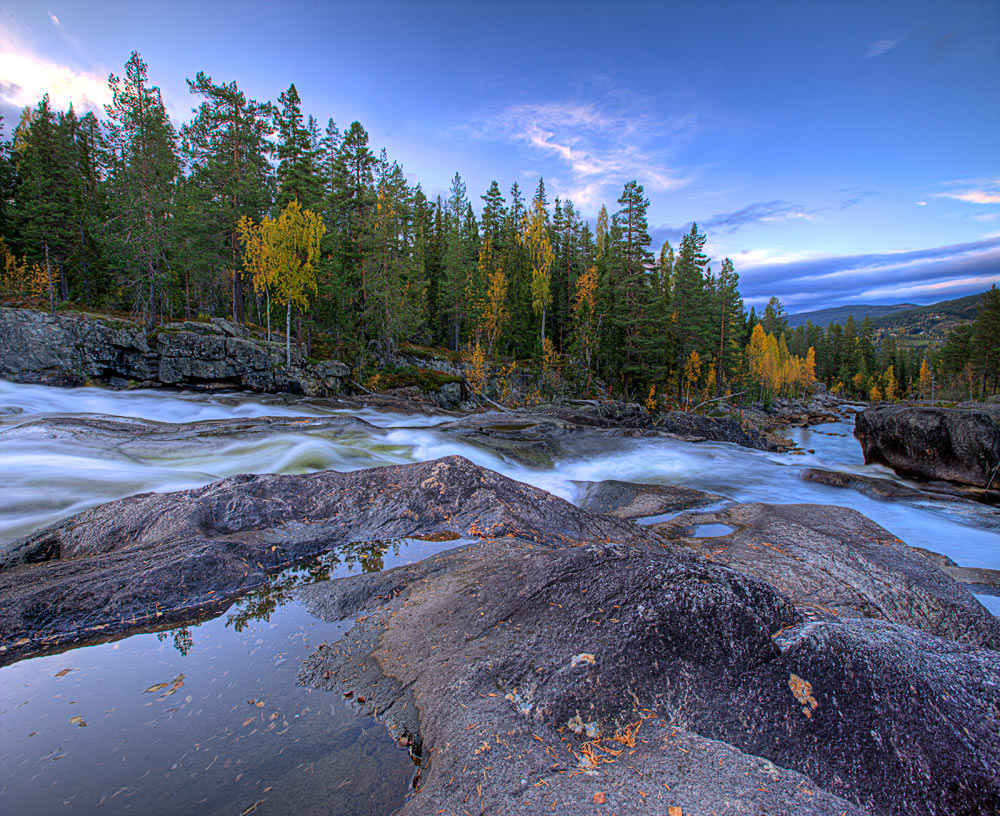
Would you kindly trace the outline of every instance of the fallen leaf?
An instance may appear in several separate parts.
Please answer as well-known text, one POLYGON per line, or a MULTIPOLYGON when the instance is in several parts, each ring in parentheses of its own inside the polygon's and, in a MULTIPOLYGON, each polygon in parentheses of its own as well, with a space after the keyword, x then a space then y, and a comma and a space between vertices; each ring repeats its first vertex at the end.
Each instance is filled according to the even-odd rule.
POLYGON ((84 720, 81 715, 77 715, 70 718, 69 723, 77 725, 80 727, 84 727, 88 724, 84 720))
POLYGON ((54 677, 62 677, 74 670, 71 668, 65 668, 55 673, 54 677))
POLYGON ((255 718, 249 718, 245 720, 244 720, 241 727, 245 727, 249 725, 254 722, 255 722, 255 718))
POLYGON ((185 675, 182 673, 177 676, 172 682, 169 690, 164 693, 163 697, 171 695, 184 685, 184 681, 185 675))
POLYGON ((670 806, 668 809, 668 816, 682 816, 682 808, 678 806, 670 806))
POLYGON ((169 683, 165 683, 165 682, 156 684, 144 690, 144 693, 154 693, 163 689, 167 687, 169 683))
POLYGON ((593 802, 596 804, 606 804, 606 797, 605 793, 601 792, 596 792, 593 797, 593 802))

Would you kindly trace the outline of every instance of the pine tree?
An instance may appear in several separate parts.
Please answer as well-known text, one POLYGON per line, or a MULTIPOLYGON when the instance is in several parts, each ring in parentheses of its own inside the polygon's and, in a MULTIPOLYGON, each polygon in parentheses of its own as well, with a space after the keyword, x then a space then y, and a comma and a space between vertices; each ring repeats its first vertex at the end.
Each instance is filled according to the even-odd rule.
MULTIPOLYGON (((690 231, 682 239, 673 269, 673 288, 671 302, 673 332, 675 336, 675 363, 677 370, 681 370, 691 351, 704 350, 709 329, 708 305, 705 289, 705 272, 709 260, 703 251, 707 237, 698 231, 697 224, 692 224, 690 231)), ((678 400, 682 397, 681 390, 682 378, 678 377, 678 400)))
POLYGON ((739 364, 740 349, 739 336, 744 320, 743 303, 738 290, 738 276, 730 259, 723 260, 719 276, 715 280, 712 308, 713 330, 716 339, 715 352, 715 396, 721 396, 725 384, 735 372, 739 364))
POLYGON ((457 171, 453 178, 446 213, 447 228, 440 304, 448 326, 447 336, 453 350, 459 351, 463 324, 466 318, 466 280, 475 263, 475 246, 472 239, 469 221, 470 206, 466 193, 466 187, 457 171))
POLYGON ((383 365, 390 364, 401 340, 417 330, 426 282, 412 263, 411 250, 413 243, 413 198, 400 165, 382 160, 378 164, 376 184, 376 205, 372 212, 372 245, 365 259, 369 296, 366 302, 368 313, 365 320, 366 332, 380 349, 383 365))
POLYGON ((308 127, 304 124, 300 98, 293 82, 279 97, 280 107, 274 111, 274 127, 278 135, 277 155, 279 160, 277 171, 278 187, 276 205, 278 209, 283 209, 291 200, 298 200, 303 209, 320 210, 322 198, 322 185, 319 173, 320 152, 315 123, 311 118, 308 127))
POLYGON ((114 262, 123 283, 133 294, 132 310, 142 315, 148 328, 152 328, 168 307, 167 296, 171 282, 170 265, 174 187, 180 170, 176 149, 176 133, 166 113, 159 88, 148 84, 147 64, 133 51, 123 77, 109 76, 112 103, 106 106, 111 163, 110 185, 111 193, 109 230, 113 239, 114 262))
MULTIPOLYGON (((220 278, 231 280, 232 318, 241 324, 245 318, 244 295, 248 282, 243 279, 238 262, 239 244, 237 225, 241 218, 259 219, 271 205, 270 143, 267 138, 274 132, 271 122, 275 112, 270 104, 248 100, 235 83, 216 84, 201 71, 194 81, 187 80, 190 93, 204 98, 191 122, 181 127, 182 153, 191 168, 185 198, 183 233, 194 238, 184 254, 184 275, 216 269, 220 278)), ((186 292, 187 311, 190 312, 190 295, 186 292)))
POLYGON ((996 393, 1000 376, 1000 290, 994 283, 985 294, 979 306, 978 313, 973 325, 974 351, 973 363, 980 373, 980 399, 984 398, 989 381, 992 377, 992 393, 996 393))
POLYGON ((778 297, 772 296, 766 305, 763 316, 762 322, 765 333, 774 335, 776 337, 788 331, 788 323, 785 315, 785 311, 778 297))
POLYGON ((644 382, 656 382, 665 376, 665 351, 664 347, 666 316, 660 308, 662 298, 657 285, 659 278, 653 267, 653 259, 649 249, 650 240, 646 215, 649 203, 640 184, 633 180, 626 183, 618 201, 621 207, 615 218, 620 231, 620 237, 615 288, 616 310, 609 315, 610 320, 617 328, 624 342, 622 370, 627 392, 631 386, 644 382))

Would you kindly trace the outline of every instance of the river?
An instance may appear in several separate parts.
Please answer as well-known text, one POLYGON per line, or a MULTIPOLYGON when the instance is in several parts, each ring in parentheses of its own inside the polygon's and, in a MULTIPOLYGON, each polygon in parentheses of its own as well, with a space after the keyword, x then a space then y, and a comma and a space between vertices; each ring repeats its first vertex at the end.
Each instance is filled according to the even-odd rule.
MULTIPOLYGON (((296 584, 419 560, 444 545, 404 541, 380 544, 377 553, 340 552, 280 574, 268 590, 250 595, 215 620, 21 661, 0 670, 0 812, 21 813, 386 813, 403 802, 414 764, 375 721, 355 715, 350 702, 295 686, 296 667, 320 642, 333 643, 350 624, 318 621, 294 597, 296 584)), ((0 382, 0 544, 96 504, 139 492, 190 488, 241 472, 301 473, 326 467, 342 471, 428 460, 453 453, 573 501, 582 482, 606 479, 686 485, 737 501, 837 504, 859 510, 910 544, 943 553, 963 566, 1000 568, 1000 533, 983 519, 997 510, 969 503, 927 500, 919 505, 871 499, 855 491, 824 486, 799 478, 807 466, 854 472, 902 481, 886 468, 865 465, 849 420, 790 431, 805 455, 762 452, 723 443, 575 435, 551 468, 529 468, 434 428, 449 417, 331 408, 329 403, 257 395, 53 388, 0 382), (356 416, 375 427, 348 434, 286 424, 241 438, 222 437, 217 444, 140 448, 89 441, 79 434, 51 433, 37 420, 105 416, 181 424, 228 418, 356 416)), ((978 596, 997 615, 1000 598, 978 596)))

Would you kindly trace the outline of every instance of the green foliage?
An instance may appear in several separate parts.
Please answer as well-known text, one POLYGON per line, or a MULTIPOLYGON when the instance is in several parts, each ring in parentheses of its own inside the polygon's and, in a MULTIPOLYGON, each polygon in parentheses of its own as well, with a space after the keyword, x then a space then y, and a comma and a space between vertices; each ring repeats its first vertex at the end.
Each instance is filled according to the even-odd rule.
MULTIPOLYGON (((356 120, 343 130, 331 119, 324 130, 304 111, 294 83, 273 104, 248 99, 235 83, 217 83, 201 71, 187 83, 199 106, 177 136, 142 59, 133 52, 121 77, 109 77, 112 100, 105 119, 52 110, 47 97, 23 113, 10 141, 0 142, 0 236, 6 244, 4 286, 27 302, 139 313, 151 329, 163 318, 221 315, 270 327, 272 303, 285 306, 286 362, 293 342, 313 340, 312 357, 339 357, 361 371, 391 365, 400 349, 425 359, 477 347, 487 363, 510 373, 501 359, 527 361, 523 371, 544 371, 550 392, 559 381, 587 391, 599 382, 632 399, 690 404, 744 389, 763 398, 804 392, 817 379, 849 396, 894 399, 921 393, 920 370, 938 398, 980 398, 997 391, 1000 361, 1000 293, 959 300, 946 312, 947 342, 938 348, 944 329, 916 340, 898 330, 906 320, 922 328, 933 316, 923 308, 858 322, 852 317, 826 328, 807 322, 792 329, 776 297, 746 318, 735 265, 724 258, 714 272, 705 251, 707 238, 694 223, 676 246, 652 247, 647 220, 649 202, 637 180, 626 182, 613 212, 602 206, 593 225, 586 223, 568 198, 550 199, 542 179, 527 202, 516 182, 505 198, 496 180, 485 191, 478 220, 465 184, 456 172, 447 198, 429 198, 384 151, 373 151, 365 128, 356 120)), ((392 382, 428 385, 436 376, 394 370, 392 382)))

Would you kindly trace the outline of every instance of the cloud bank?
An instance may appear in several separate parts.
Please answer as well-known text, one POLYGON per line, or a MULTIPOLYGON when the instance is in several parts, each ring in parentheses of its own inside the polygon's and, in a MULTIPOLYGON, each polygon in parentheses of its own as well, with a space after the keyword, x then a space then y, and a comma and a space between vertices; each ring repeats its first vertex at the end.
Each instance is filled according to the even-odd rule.
POLYGON ((789 312, 805 311, 853 302, 880 304, 906 301, 929 303, 983 291, 994 283, 1000 283, 1000 234, 977 241, 912 251, 800 259, 776 262, 772 259, 761 260, 748 253, 737 255, 733 259, 740 276, 740 288, 748 306, 762 306, 773 295, 778 296, 789 312))

